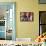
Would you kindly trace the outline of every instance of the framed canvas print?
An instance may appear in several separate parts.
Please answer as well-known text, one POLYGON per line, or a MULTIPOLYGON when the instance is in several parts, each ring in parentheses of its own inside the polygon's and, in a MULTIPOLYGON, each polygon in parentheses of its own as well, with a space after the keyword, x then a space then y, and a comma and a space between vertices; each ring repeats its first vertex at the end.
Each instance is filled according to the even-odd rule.
POLYGON ((33 16, 33 12, 20 12, 20 21, 25 21, 26 22, 33 21, 34 17, 33 16))
POLYGON ((0 2, 0 40, 15 40, 15 27, 16 29, 15 24, 15 9, 16 7, 15 2, 0 2))
POLYGON ((39 0, 39 3, 42 4, 46 4, 46 0, 39 0))

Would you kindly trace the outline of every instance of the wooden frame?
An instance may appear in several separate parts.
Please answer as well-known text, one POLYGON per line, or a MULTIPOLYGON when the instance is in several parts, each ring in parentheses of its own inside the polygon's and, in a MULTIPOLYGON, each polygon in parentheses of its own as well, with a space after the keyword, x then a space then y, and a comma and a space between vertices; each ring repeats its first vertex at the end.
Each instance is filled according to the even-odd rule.
POLYGON ((34 20, 34 18, 33 14, 34 16, 33 12, 20 12, 20 21, 24 22, 22 21, 26 22, 30 22, 34 20))

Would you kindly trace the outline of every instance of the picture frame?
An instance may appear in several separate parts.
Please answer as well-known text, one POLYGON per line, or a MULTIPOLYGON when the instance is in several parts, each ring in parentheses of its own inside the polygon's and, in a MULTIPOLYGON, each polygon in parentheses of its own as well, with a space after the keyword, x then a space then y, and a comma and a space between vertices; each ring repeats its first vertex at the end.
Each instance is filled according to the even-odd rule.
POLYGON ((30 22, 34 20, 34 13, 32 12, 20 12, 20 21, 25 22, 30 22))
POLYGON ((46 4, 46 0, 39 0, 39 4, 46 4))

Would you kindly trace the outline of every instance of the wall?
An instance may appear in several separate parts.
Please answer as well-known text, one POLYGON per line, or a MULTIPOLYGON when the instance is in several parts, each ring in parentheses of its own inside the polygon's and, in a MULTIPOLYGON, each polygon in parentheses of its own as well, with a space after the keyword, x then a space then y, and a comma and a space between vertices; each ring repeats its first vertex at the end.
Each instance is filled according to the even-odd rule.
POLYGON ((46 8, 46 6, 44 5, 42 5, 38 4, 38 0, 2 0, 4 1, 1 0, 0 2, 16 2, 16 37, 19 38, 26 38, 24 37, 29 38, 36 38, 38 36, 39 32, 39 10, 45 10, 46 8), (20 22, 20 12, 22 12, 23 11, 30 11, 34 12, 34 21, 32 22, 20 22))
MULTIPOLYGON (((17 22, 17 37, 22 38, 20 37, 25 38, 25 37, 28 38, 36 38, 38 36, 39 30, 39 22, 38 18, 39 20, 38 16, 39 18, 38 12, 39 8, 38 10, 38 1, 36 0, 20 0, 19 2, 18 0, 17 11, 18 15, 16 16, 18 17, 17 20, 18 24, 17 22), (20 20, 20 12, 22 11, 30 11, 34 12, 34 21, 32 22, 20 22, 19 18, 20 20)), ((16 3, 17 3, 17 2, 16 1, 16 3)))
POLYGON ((29 38, 36 38, 38 35, 39 30, 38 23, 39 23, 38 20, 38 1, 36 0, 21 0, 16 2, 17 14, 17 37, 20 38, 26 38, 24 37, 29 38), (20 22, 20 12, 23 11, 30 11, 34 12, 34 21, 32 22, 20 22))

